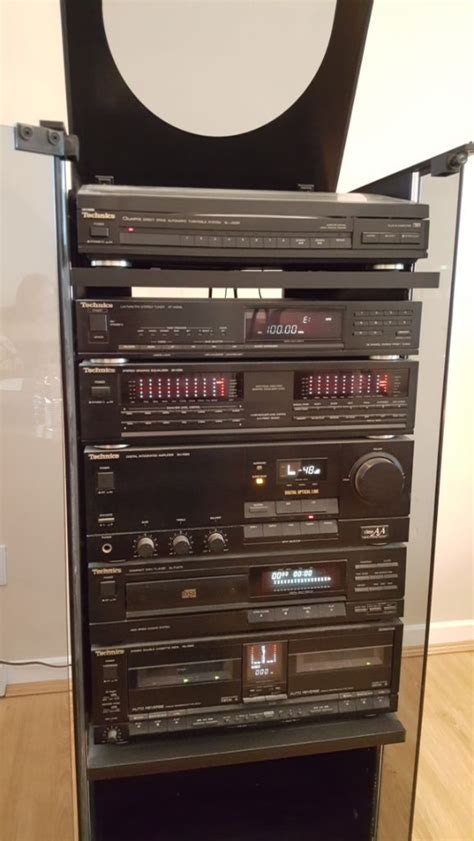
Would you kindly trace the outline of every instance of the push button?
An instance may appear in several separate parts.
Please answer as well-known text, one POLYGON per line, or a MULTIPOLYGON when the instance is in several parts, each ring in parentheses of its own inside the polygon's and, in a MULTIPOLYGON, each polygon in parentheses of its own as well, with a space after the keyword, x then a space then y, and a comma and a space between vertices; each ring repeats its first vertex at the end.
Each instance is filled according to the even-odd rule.
POLYGON ((251 518, 272 517, 276 515, 276 511, 275 502, 269 501, 264 501, 260 502, 248 502, 244 503, 244 514, 245 518, 249 519, 251 518))
POLYGON ((326 520, 320 522, 320 534, 338 534, 338 526, 337 521, 333 520, 326 520))
POLYGON ((118 678, 118 668, 117 664, 113 663, 111 664, 105 664, 103 667, 103 679, 110 681, 116 681, 118 678))
POLYGON ((315 537, 319 535, 320 531, 320 524, 315 521, 305 521, 301 523, 301 533, 303 537, 315 537))
POLYGON ((100 596, 104 598, 116 597, 116 581, 100 581, 100 596))
POLYGON ((89 324, 89 330, 92 332, 103 332, 107 331, 108 324, 107 321, 107 315, 104 313, 91 313, 88 320, 89 324))
POLYGON ((263 526, 259 524, 244 526, 244 539, 247 540, 262 538, 263 536, 263 526))
POLYGON ((269 524, 263 525, 263 536, 267 538, 274 538, 282 536, 282 528, 280 524, 276 523, 269 524))
POLYGON ((297 537, 301 536, 301 524, 298 522, 293 522, 289 523, 281 523, 281 535, 288 537, 297 537))
POLYGON ((110 230, 107 226, 92 224, 89 230, 90 237, 95 238, 108 238, 110 234, 110 230))
POLYGON ((99 472, 97 475, 97 490, 113 490, 115 486, 115 477, 112 471, 106 472, 99 472))
POLYGON ((111 390, 110 386, 102 386, 95 385, 97 386, 91 386, 90 391, 90 396, 95 399, 105 400, 111 397, 111 390))
POLYGON ((277 515, 294 514, 300 514, 302 510, 302 502, 299 500, 290 500, 286 501, 280 501, 276 502, 276 511, 277 515))

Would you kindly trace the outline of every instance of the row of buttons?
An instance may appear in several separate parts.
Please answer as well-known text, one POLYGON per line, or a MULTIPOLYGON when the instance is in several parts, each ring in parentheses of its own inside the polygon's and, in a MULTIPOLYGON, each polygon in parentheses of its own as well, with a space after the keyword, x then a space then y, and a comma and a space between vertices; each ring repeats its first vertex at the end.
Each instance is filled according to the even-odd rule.
MULTIPOLYGON (((369 400, 362 398, 349 399, 345 398, 343 400, 344 410, 353 408, 358 410, 367 408, 372 409, 391 407, 398 408, 406 407, 408 403, 407 399, 395 397, 392 398, 383 396, 384 397, 374 397, 369 400)), ((313 411, 324 411, 341 408, 341 399, 332 397, 322 397, 306 403, 300 402, 296 402, 297 411, 306 411, 310 409, 313 411)))
POLYGON ((403 232, 399 233, 389 232, 364 232, 362 235, 362 242, 366 244, 387 244, 391 243, 396 244, 419 244, 421 240, 421 232, 403 232))
POLYGON ((176 418, 172 420, 129 421, 122 421, 124 427, 130 426, 134 428, 141 427, 147 428, 152 427, 187 426, 196 427, 194 426, 225 425, 241 425, 242 420, 238 418, 217 418, 212 417, 201 420, 194 418, 187 420, 181 420, 176 418))
POLYGON ((377 319, 363 320, 356 320, 352 323, 356 326, 410 326, 412 323, 412 319, 396 318, 398 319, 385 319, 381 320, 377 319))
POLYGON ((353 313, 357 317, 389 316, 393 316, 398 318, 405 316, 413 316, 413 310, 411 309, 399 310, 401 309, 393 310, 358 310, 353 313))
POLYGON ((244 503, 244 515, 246 519, 267 517, 282 516, 293 514, 315 513, 320 514, 337 514, 339 510, 338 501, 335 497, 326 499, 297 500, 248 502, 244 503))
POLYGON ((177 716, 167 718, 134 720, 129 722, 129 736, 132 737, 157 733, 206 729, 268 723, 276 721, 312 718, 319 716, 358 712, 364 713, 388 710, 391 705, 390 698, 386 695, 356 697, 358 693, 352 693, 352 697, 343 699, 323 700, 301 704, 294 704, 257 711, 177 716))
POLYGON ((169 416, 173 417, 181 415, 188 417, 193 415, 200 416, 219 415, 242 414, 244 410, 241 406, 234 408, 228 408, 224 409, 211 406, 207 408, 203 408, 191 406, 187 407, 172 407, 165 409, 156 409, 152 408, 142 409, 123 410, 122 414, 126 417, 136 417, 143 414, 164 417, 169 416))
POLYGON ((358 414, 342 415, 334 414, 326 416, 317 415, 313 416, 304 415, 298 416, 294 416, 294 421, 311 421, 311 420, 319 422, 324 421, 341 421, 346 422, 362 421, 365 423, 378 423, 381 421, 404 419, 406 419, 406 413, 402 413, 392 414, 388 413, 380 414, 375 414, 373 413, 369 415, 362 415, 358 414))
POLYGON ((253 624, 260 623, 275 623, 289 621, 299 621, 321 619, 327 619, 337 617, 346 617, 346 606, 342 603, 327 603, 323 604, 315 604, 299 606, 255 609, 248 612, 247 616, 249 623, 253 624))
MULTIPOLYGON (((374 331, 353 331, 353 336, 374 336, 383 335, 384 331, 380 330, 376 330, 374 331)), ((402 330, 398 330, 395 332, 396 336, 411 336, 411 330, 404 329, 402 330)))
MULTIPOLYGON (((187 247, 240 248, 287 249, 333 249, 350 248, 352 243, 351 236, 302 237, 294 236, 213 236, 202 235, 198 236, 186 235, 162 235, 156 234, 153 238, 154 244, 187 247)), ((133 243, 133 237, 129 240, 133 243)))
POLYGON ((374 603, 355 605, 354 608, 354 613, 361 615, 397 614, 397 603, 386 602, 388 603, 374 603))
POLYGON ((244 527, 244 540, 263 539, 273 539, 279 537, 309 537, 313 538, 319 535, 338 535, 338 524, 336 520, 326 520, 322 521, 307 521, 287 523, 283 523, 257 524, 244 527))

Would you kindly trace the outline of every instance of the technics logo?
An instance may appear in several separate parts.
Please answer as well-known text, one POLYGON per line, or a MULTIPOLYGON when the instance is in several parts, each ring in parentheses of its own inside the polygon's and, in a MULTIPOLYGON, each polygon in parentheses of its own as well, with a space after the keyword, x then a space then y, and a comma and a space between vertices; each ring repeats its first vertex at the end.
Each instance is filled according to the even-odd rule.
POLYGON ((103 211, 104 212, 99 212, 95 211, 91 212, 87 211, 82 211, 82 217, 85 219, 116 219, 116 214, 103 211))
POLYGON ((100 454, 89 454, 89 456, 88 456, 90 460, 100 460, 119 459, 119 454, 107 453, 102 453, 100 454))
POLYGON ((101 569, 94 569, 92 570, 92 574, 96 576, 104 575, 117 574, 122 574, 122 569, 118 568, 108 567, 107 568, 101 569))
POLYGON ((80 302, 81 308, 89 309, 91 308, 95 309, 96 308, 102 309, 107 308, 113 308, 113 303, 101 302, 80 302))
POLYGON ((361 538, 364 540, 375 540, 379 539, 384 540, 388 539, 389 535, 389 525, 386 524, 384 525, 362 526, 360 530, 361 532, 361 538))
POLYGON ((94 652, 95 656, 101 657, 116 656, 122 655, 125 653, 124 649, 111 649, 109 650, 98 650, 94 652))
POLYGON ((84 373, 94 375, 108 373, 112 374, 116 373, 115 369, 111 368, 94 368, 86 367, 82 369, 84 373))

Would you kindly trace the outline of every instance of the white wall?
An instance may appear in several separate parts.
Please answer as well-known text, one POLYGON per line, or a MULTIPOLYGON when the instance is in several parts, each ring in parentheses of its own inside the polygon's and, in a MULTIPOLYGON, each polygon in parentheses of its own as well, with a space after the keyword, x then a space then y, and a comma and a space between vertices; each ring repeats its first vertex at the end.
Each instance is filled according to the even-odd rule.
MULTIPOLYGON (((472 0, 375 0, 340 180, 339 189, 352 189, 474 138, 474 114, 472 94, 472 0)), ((0 123, 35 122, 43 118, 66 120, 59 0, 0 0, 1 36, 0 76, 1 80, 0 123)), ((457 614, 457 596, 468 580, 471 548, 469 532, 459 520, 459 499, 467 500, 470 492, 468 462, 460 443, 469 432, 466 408, 459 410, 464 394, 463 383, 471 378, 464 349, 472 331, 466 299, 470 286, 469 268, 464 268, 458 280, 448 407, 433 616, 434 622, 472 621, 474 610, 467 616, 457 614)), ((463 256, 464 266, 472 265, 472 257, 463 256)))

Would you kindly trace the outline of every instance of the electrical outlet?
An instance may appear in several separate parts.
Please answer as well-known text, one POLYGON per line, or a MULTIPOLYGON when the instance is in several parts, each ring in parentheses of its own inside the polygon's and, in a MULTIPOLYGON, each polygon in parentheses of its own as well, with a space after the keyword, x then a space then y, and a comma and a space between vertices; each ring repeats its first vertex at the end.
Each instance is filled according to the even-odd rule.
POLYGON ((5 586, 7 583, 7 553, 5 545, 0 545, 0 586, 5 586))

